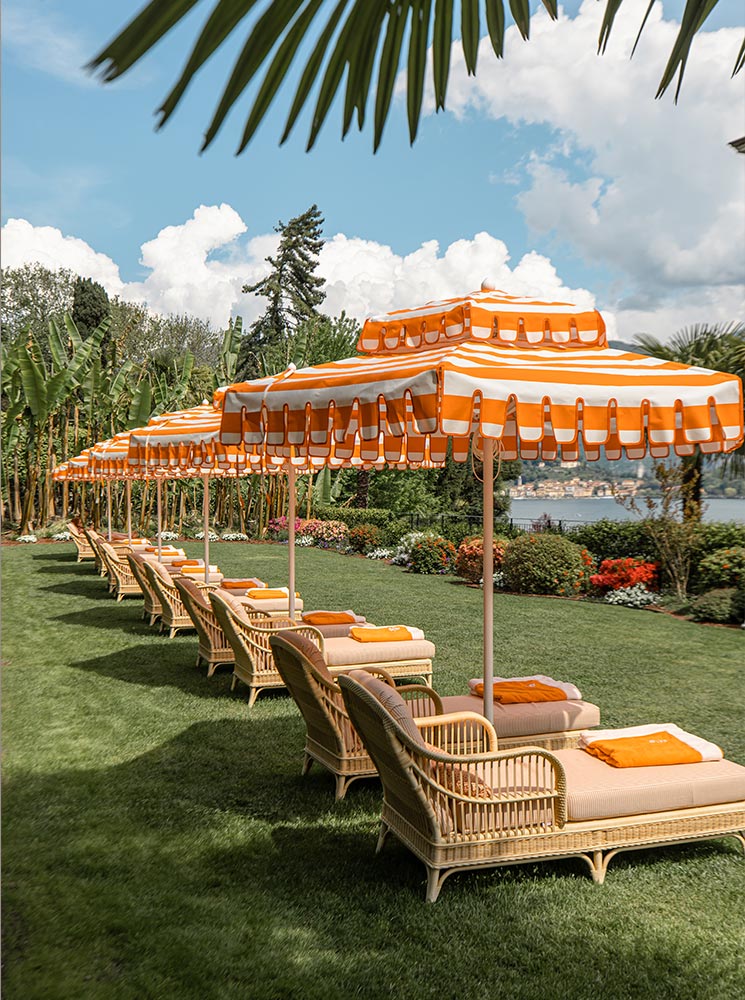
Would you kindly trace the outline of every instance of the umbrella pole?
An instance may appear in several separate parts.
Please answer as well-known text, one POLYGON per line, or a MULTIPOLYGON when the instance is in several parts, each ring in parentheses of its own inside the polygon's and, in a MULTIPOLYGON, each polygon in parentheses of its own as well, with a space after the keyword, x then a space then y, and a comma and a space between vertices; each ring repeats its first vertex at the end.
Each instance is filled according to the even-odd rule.
POLYGON ((108 541, 111 542, 112 538, 111 513, 111 489, 110 480, 106 479, 106 486, 107 510, 107 527, 108 541))
POLYGON ((209 583, 209 566, 210 562, 209 541, 209 474, 203 477, 203 520, 204 544, 205 583, 209 583))
POLYGON ((487 720, 493 723, 494 714, 493 703, 493 656, 494 652, 493 627, 493 600, 494 596, 493 579, 494 568, 493 549, 494 505, 494 439, 483 437, 483 591, 484 613, 483 651, 484 715, 487 720))
POLYGON ((288 469, 288 523, 289 587, 289 618, 295 620, 295 533, 296 497, 295 468, 290 461, 288 469))
POLYGON ((162 483, 161 478, 156 478, 156 499, 157 521, 157 541, 158 561, 162 563, 161 519, 162 483))
POLYGON ((127 479, 125 483, 126 501, 127 531, 128 541, 131 542, 132 538, 131 498, 131 481, 127 479))

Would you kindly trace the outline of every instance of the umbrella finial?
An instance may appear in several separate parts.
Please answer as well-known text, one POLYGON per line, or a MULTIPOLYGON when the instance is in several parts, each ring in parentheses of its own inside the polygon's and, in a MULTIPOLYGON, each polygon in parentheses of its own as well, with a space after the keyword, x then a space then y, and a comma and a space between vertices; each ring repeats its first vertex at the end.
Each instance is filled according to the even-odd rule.
POLYGON ((498 290, 497 284, 493 278, 486 277, 482 280, 481 287, 482 292, 494 291, 498 290))

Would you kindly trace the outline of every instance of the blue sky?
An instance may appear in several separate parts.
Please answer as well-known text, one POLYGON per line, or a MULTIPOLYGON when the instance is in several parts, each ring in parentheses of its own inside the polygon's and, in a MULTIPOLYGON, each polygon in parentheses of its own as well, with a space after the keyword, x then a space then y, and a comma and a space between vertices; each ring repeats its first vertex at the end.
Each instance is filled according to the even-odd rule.
MULTIPOLYGON (((51 226, 113 260, 123 283, 145 284, 153 271, 140 263, 141 246, 165 228, 184 225, 198 206, 229 205, 245 224, 246 232, 206 252, 206 260, 234 260, 241 242, 270 233, 278 219, 286 220, 316 202, 326 217, 325 232, 389 249, 397 260, 434 239, 442 255, 450 245, 484 231, 506 245, 511 267, 533 250, 551 262, 566 288, 590 290, 601 307, 625 313, 631 325, 657 310, 668 324, 686 315, 686 295, 695 302, 698 280, 685 258, 711 237, 704 217, 672 234, 673 249, 662 248, 648 266, 634 264, 648 251, 631 247, 625 257, 614 249, 612 227, 625 239, 623 206, 613 205, 615 185, 633 213, 647 169, 665 189, 664 170, 673 181, 686 169, 678 154, 704 137, 714 107, 723 137, 739 117, 745 132, 742 78, 733 85, 727 81, 732 60, 721 70, 718 94, 708 82, 694 102, 686 89, 678 109, 666 97, 650 121, 646 107, 638 116, 642 137, 627 122, 614 134, 592 139, 604 114, 592 79, 567 94, 577 105, 578 128, 557 99, 544 115, 541 90, 555 95, 557 82, 530 68, 522 51, 506 61, 512 91, 503 99, 503 77, 487 78, 477 94, 454 72, 452 112, 424 117, 415 147, 409 148, 403 105, 395 101, 381 149, 373 156, 371 132, 351 134, 341 143, 338 109, 333 109, 314 151, 306 155, 307 116, 285 147, 277 147, 288 99, 283 95, 245 154, 233 156, 248 104, 242 101, 206 154, 198 155, 198 147, 240 41, 201 72, 172 120, 156 134, 153 112, 176 78, 189 44, 211 5, 204 5, 122 81, 103 87, 79 69, 141 5, 130 1, 108 6, 84 0, 6 0, 4 16, 3 219, 25 219, 35 231, 51 226), (624 127, 640 144, 633 164, 623 161, 624 127), (604 244, 588 225, 594 209, 610 236, 604 244), (666 132, 671 129, 671 157, 664 169, 666 132), (644 276, 659 270, 659 288, 644 276), (680 260, 672 275, 663 260, 680 260), (577 224, 566 225, 572 204, 577 224)), ((609 116, 653 100, 666 35, 654 47, 653 33, 629 65, 626 51, 600 61, 608 80, 621 82, 606 101, 609 116)), ((723 0, 707 25, 710 37, 701 58, 701 79, 711 75, 707 63, 733 48, 732 32, 721 31, 743 19, 737 4, 723 0)), ((725 315, 742 299, 741 283, 719 270, 706 285, 709 306, 725 315)), ((732 174, 744 165, 718 147, 727 203, 712 207, 723 212, 745 192, 732 174)), ((698 191, 690 184, 680 189, 680 213, 672 199, 666 210, 674 227, 698 191)), ((175 291, 166 297, 162 283, 149 289, 154 309, 179 301, 175 291)), ((41 234, 32 249, 16 252, 60 259, 41 234)), ((584 45, 578 19, 567 44, 584 45)), ((665 3, 665 18, 679 16, 682 3, 665 3)), ((564 4, 567 21, 577 18, 580 4, 564 4)), ((13 264, 16 245, 6 231, 6 251, 13 264)), ((345 281, 355 278, 338 263, 334 275, 345 281)), ((534 37, 525 49, 552 51, 534 37)), ((692 68, 688 83, 693 92, 698 80, 692 68)))

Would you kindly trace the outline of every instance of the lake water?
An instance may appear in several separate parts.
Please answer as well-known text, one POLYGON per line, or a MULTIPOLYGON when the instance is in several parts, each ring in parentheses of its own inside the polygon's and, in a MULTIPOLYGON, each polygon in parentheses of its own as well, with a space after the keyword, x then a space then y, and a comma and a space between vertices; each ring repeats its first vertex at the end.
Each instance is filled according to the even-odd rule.
MULTIPOLYGON (((625 509, 612 498, 587 498, 569 499, 511 499, 510 516, 515 522, 533 521, 548 513, 553 521, 580 522, 592 522, 603 519, 621 521, 638 519, 634 512, 625 509)), ((734 522, 745 524, 745 498, 723 499, 713 498, 704 501, 703 521, 713 521, 734 522)), ((642 510, 646 512, 645 501, 641 498, 638 502, 642 510)))

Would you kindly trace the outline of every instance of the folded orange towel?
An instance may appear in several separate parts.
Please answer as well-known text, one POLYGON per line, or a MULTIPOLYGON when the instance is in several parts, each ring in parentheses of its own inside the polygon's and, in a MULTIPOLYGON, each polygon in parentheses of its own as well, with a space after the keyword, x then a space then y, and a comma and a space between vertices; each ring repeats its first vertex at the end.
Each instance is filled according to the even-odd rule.
MULTIPOLYGON (((509 704, 543 702, 567 700, 567 694, 559 688, 549 685, 537 680, 533 680, 496 682, 493 686, 493 700, 501 704, 509 704)), ((471 687, 471 693, 478 696, 483 696, 484 690, 484 683, 477 683, 471 687)))
POLYGON ((420 629, 398 625, 385 627, 365 626, 359 626, 350 628, 350 637, 360 642, 390 642, 407 641, 424 638, 423 633, 420 629))
POLYGON ((303 614, 302 618, 304 622, 313 625, 353 624, 363 620, 351 611, 340 612, 324 611, 314 611, 303 614))
MULTIPOLYGON (((289 593, 287 588, 270 588, 265 587, 261 588, 253 588, 248 590, 245 596, 253 600, 274 600, 289 599, 289 593)), ((300 597, 299 593, 295 592, 295 597, 300 597)))
POLYGON ((580 736, 579 747, 613 767, 635 767, 696 763, 723 759, 723 754, 719 747, 681 729, 673 724, 651 725, 614 730, 584 731, 580 736))
POLYGON ((257 578, 247 578, 243 579, 237 578, 224 578, 221 585, 224 589, 238 589, 247 590, 251 588, 266 588, 266 584, 257 578))
POLYGON ((204 565, 203 560, 191 559, 179 559, 175 560, 172 560, 171 565, 175 567, 187 567, 192 566, 196 567, 204 565))

